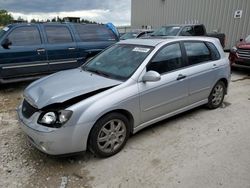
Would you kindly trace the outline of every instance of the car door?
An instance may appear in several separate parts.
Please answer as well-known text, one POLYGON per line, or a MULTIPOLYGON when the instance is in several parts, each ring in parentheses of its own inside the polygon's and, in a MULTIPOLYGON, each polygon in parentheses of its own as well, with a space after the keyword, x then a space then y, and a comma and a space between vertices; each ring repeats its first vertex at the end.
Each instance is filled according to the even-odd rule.
POLYGON ((187 69, 189 74, 188 75, 190 81, 189 84, 189 104, 192 104, 200 102, 207 99, 212 89, 214 83, 217 76, 216 70, 218 66, 216 61, 214 61, 214 59, 218 58, 218 54, 213 55, 210 50, 208 45, 205 43, 201 41, 187 41, 183 43, 186 52, 188 63, 189 65, 187 69))
POLYGON ((181 47, 179 43, 174 43, 166 46, 160 49, 158 53, 154 56, 150 62, 147 67, 147 71, 155 71, 161 74, 161 79, 156 82, 139 82, 138 84, 140 95, 140 102, 141 112, 143 123, 148 121, 162 116, 175 111, 184 107, 187 105, 188 93, 188 80, 186 76, 187 73, 185 69, 186 64, 184 59, 182 55, 181 47))
POLYGON ((47 56, 46 52, 44 49, 44 44, 42 44, 41 34, 37 25, 22 25, 12 28, 9 33, 3 40, 8 40, 10 45, 7 47, 0 46, 0 73, 2 78, 18 77, 27 75, 36 74, 41 74, 48 71, 48 67, 47 56))
POLYGON ((70 30, 68 26, 63 24, 52 25, 46 24, 48 25, 44 25, 44 28, 45 34, 47 38, 46 50, 48 55, 49 65, 49 70, 53 72, 66 69, 75 68, 79 66, 80 64, 78 61, 77 56, 78 50, 71 31, 70 30))

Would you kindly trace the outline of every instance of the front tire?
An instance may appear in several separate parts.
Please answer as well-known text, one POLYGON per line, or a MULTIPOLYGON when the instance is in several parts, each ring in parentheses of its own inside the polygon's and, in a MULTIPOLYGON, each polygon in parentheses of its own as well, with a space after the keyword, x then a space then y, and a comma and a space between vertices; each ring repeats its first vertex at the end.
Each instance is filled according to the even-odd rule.
POLYGON ((102 158, 107 157, 114 155, 120 151, 125 145, 129 136, 130 131, 129 128, 129 122, 127 118, 123 115, 119 113, 111 113, 106 115, 97 121, 90 133, 89 138, 89 148, 92 153, 97 156, 102 158))
POLYGON ((209 96, 208 100, 208 104, 207 105, 209 109, 215 109, 219 107, 222 103, 224 99, 224 97, 226 93, 226 87, 224 83, 225 82, 220 81, 218 82, 217 82, 209 96))

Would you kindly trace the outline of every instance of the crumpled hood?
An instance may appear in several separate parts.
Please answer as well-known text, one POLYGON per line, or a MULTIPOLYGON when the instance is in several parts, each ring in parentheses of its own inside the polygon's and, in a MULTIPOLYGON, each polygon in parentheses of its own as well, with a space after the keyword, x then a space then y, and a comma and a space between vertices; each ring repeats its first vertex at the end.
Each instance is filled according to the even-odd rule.
POLYGON ((41 79, 34 82, 25 89, 24 94, 25 99, 33 105, 39 109, 43 108, 51 104, 57 103, 61 103, 72 98, 92 92, 101 89, 114 86, 123 83, 120 81, 110 79, 87 72, 83 71, 79 68, 80 69, 75 69, 59 72, 41 79))

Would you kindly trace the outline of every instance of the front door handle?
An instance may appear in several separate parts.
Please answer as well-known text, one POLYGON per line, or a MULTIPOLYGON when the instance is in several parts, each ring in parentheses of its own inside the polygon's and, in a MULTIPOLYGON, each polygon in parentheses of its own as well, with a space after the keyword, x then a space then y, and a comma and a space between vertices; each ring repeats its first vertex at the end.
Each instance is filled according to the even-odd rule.
POLYGON ((188 76, 180 74, 179 74, 177 78, 177 80, 181 80, 186 78, 188 76))
POLYGON ((37 49, 38 56, 39 54, 40 56, 40 54, 45 52, 45 49, 43 48, 39 48, 41 49, 37 49))
POLYGON ((77 48, 71 47, 69 47, 68 50, 75 50, 77 48))
POLYGON ((217 64, 213 64, 213 69, 217 68, 217 64))

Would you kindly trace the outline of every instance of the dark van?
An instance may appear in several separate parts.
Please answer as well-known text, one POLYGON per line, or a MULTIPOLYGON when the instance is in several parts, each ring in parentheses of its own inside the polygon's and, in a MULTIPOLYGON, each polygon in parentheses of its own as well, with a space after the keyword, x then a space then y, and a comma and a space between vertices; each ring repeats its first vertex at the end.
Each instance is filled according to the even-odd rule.
POLYGON ((92 57, 101 51, 119 40, 119 35, 116 31, 116 29, 109 24, 105 25, 101 24, 84 24, 62 23, 49 23, 29 24, 12 24, 0 29, 0 83, 6 83, 34 79, 40 77, 42 75, 52 73, 61 70, 75 68, 83 64, 87 59, 92 57))

